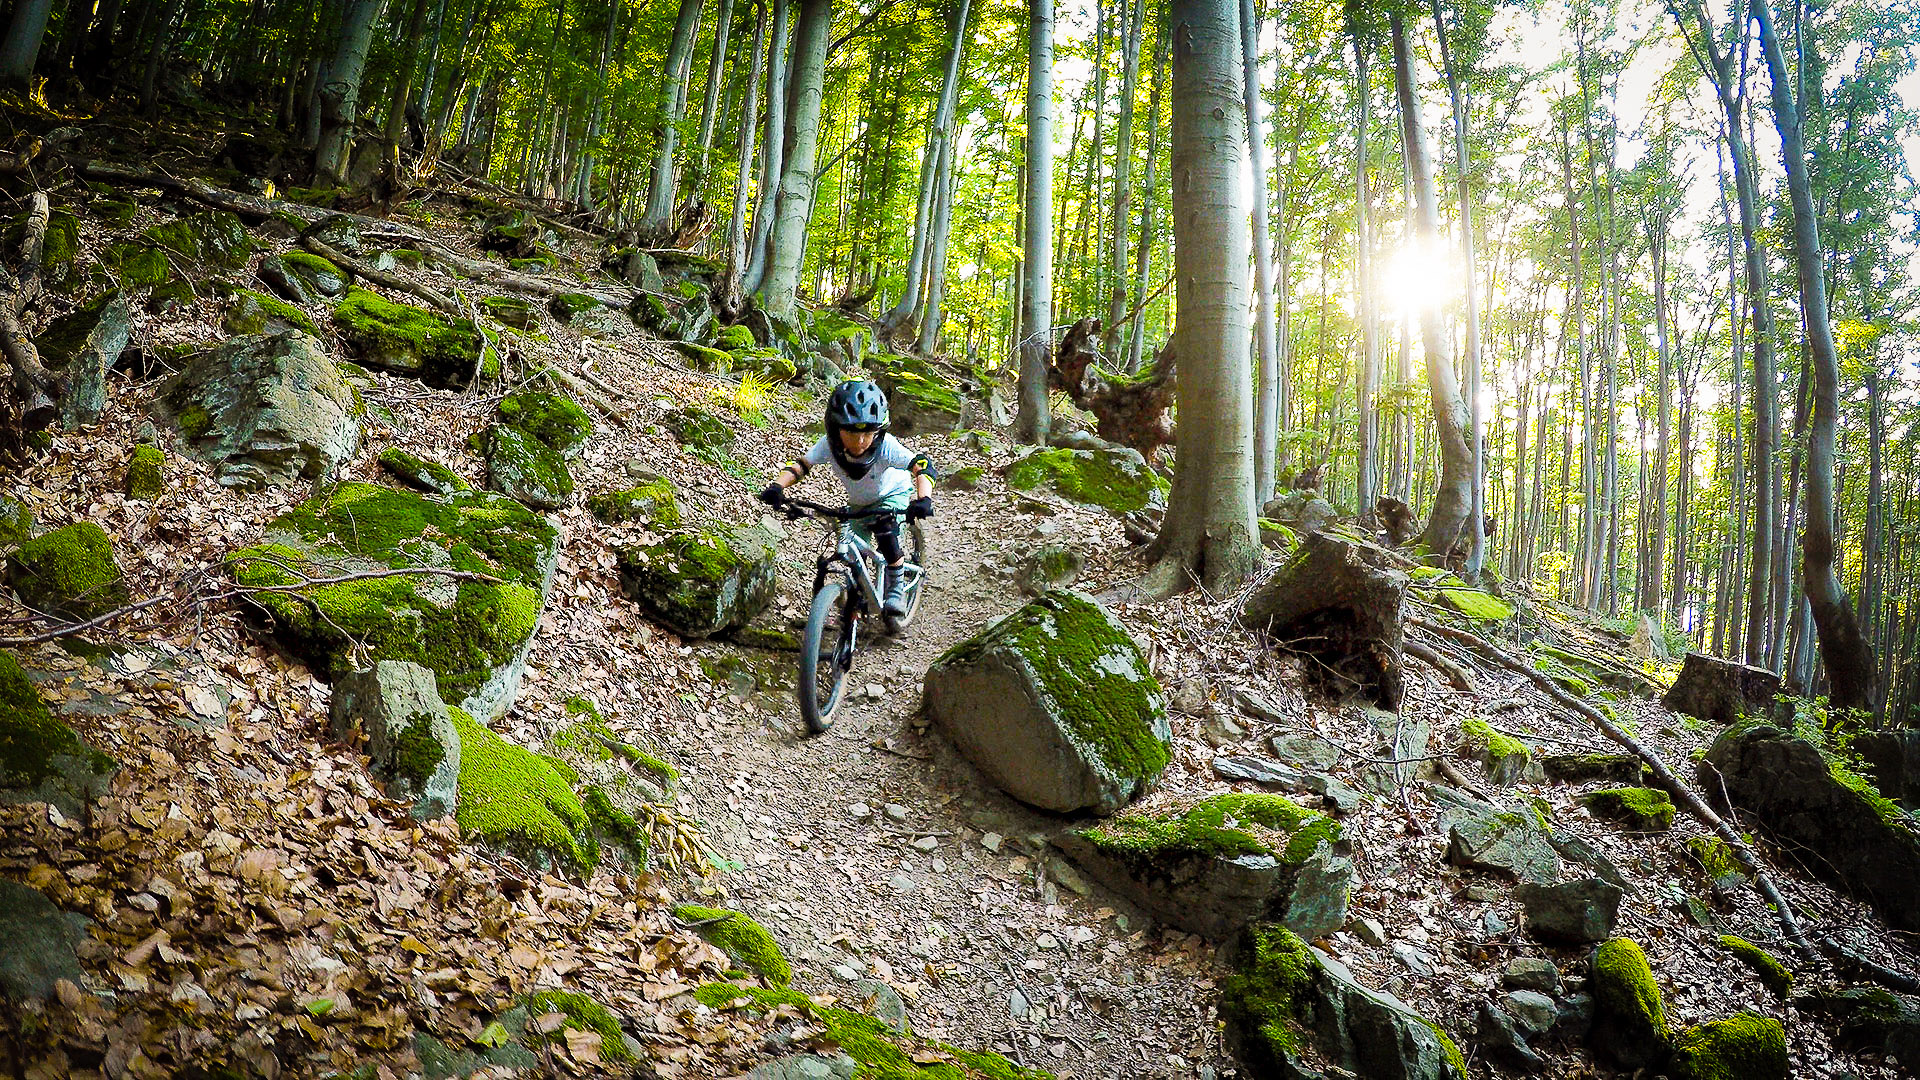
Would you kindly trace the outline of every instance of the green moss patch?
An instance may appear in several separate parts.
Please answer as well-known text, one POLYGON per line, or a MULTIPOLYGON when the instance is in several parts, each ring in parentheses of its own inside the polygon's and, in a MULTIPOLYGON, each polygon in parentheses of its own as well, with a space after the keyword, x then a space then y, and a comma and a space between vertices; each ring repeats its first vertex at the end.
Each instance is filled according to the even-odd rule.
POLYGON ((1206 798, 1182 813, 1171 815, 1127 814, 1081 833, 1104 853, 1127 860, 1145 860, 1171 853, 1230 858, 1246 855, 1269 855, 1294 865, 1310 857, 1321 842, 1338 843, 1343 833, 1340 825, 1327 816, 1309 811, 1281 796, 1263 793, 1227 793, 1206 798))
POLYGON ((111 540, 98 525, 83 520, 23 542, 8 559, 5 578, 24 604, 36 610, 79 619, 89 619, 127 603, 127 589, 115 559, 111 540))
POLYGON ((713 347, 729 352, 740 352, 757 348, 757 343, 750 329, 742 323, 720 328, 712 340, 713 347))
POLYGON ((1319 967, 1307 945, 1291 931, 1276 923, 1250 924, 1242 940, 1235 972, 1220 983, 1220 1012, 1225 1020, 1239 1029, 1241 1041, 1254 1060, 1250 1064, 1256 1069, 1277 1074, 1285 1060, 1300 1048, 1302 1025, 1311 1014, 1311 993, 1319 967))
POLYGON ((700 986, 694 993, 695 1000, 711 1009, 744 1008, 765 1012, 784 1007, 798 1012, 820 1029, 816 1039, 839 1049, 859 1065, 853 1080, 1053 1080, 1052 1074, 1017 1066, 997 1054, 962 1050, 943 1043, 901 1034, 874 1017, 818 1003, 798 991, 744 986, 730 982, 700 986))
POLYGON ((411 305, 392 302, 358 287, 349 289, 344 299, 333 309, 332 317, 343 338, 362 361, 376 367, 417 378, 435 387, 462 388, 472 380, 478 367, 482 376, 488 374, 486 360, 497 368, 497 357, 469 323, 456 323, 432 311, 411 305))
POLYGON ((488 429, 483 441, 488 467, 489 486, 536 509, 551 510, 566 505, 574 490, 574 481, 563 454, 516 427, 495 425, 488 429))
POLYGON ((61 787, 77 798, 89 798, 102 792, 117 764, 109 757, 88 745, 69 727, 54 718, 11 652, 0 651, 0 792, 27 793, 29 797, 56 798, 72 813, 77 805, 48 791, 49 784, 61 787))
POLYGON ((688 408, 669 413, 662 421, 680 443, 692 450, 723 453, 731 449, 734 438, 731 428, 715 414, 702 409, 688 408))
POLYGON ((1596 816, 1621 823, 1638 830, 1647 831, 1665 831, 1671 827, 1676 809, 1666 791, 1640 787, 1627 787, 1594 791, 1581 796, 1581 803, 1596 816))
POLYGON ((596 494, 587 500, 588 509, 603 523, 611 524, 639 522, 654 530, 678 529, 682 519, 671 482, 663 477, 623 490, 596 494))
POLYGON ((563 1030, 591 1031, 601 1037, 600 1054, 601 1061, 634 1065, 638 1060, 624 1040, 618 1018, 608 1009, 584 994, 558 990, 544 990, 528 996, 525 1002, 528 1017, 533 1020, 557 1012, 566 1018, 561 1028, 544 1037, 544 1042, 564 1043, 563 1030))
POLYGON ((571 779, 556 762, 505 740, 459 708, 449 709, 461 742, 461 766, 456 820, 463 832, 539 867, 556 864, 582 875, 599 861, 586 811, 571 788, 571 779))
POLYGON ((1730 890, 1737 888, 1750 879, 1751 873, 1738 859, 1729 845, 1716 836, 1700 836, 1691 838, 1686 842, 1685 849, 1717 889, 1730 890))
POLYGON ((164 471, 166 456, 158 447, 141 445, 134 448, 128 465, 124 492, 131 498, 145 500, 157 498, 164 488, 164 471))
POLYGON ((1670 1037, 1661 995, 1643 951, 1632 939, 1614 938, 1599 946, 1594 955, 1592 984, 1597 1016, 1603 1014, 1623 1036, 1646 1042, 1666 1043, 1670 1037))
POLYGON ((697 371, 717 374, 726 373, 732 369, 734 358, 730 353, 691 342, 676 341, 671 343, 673 348, 687 360, 689 366, 697 371))
POLYGON ((1719 940, 1723 948, 1754 970, 1761 981, 1776 997, 1785 1000, 1790 995, 1793 979, 1792 972, 1777 958, 1757 945, 1735 935, 1722 935, 1719 940))
POLYGON ((1115 513, 1125 513, 1144 508, 1164 481, 1129 455, 1116 451, 1087 451, 1060 448, 1036 451, 1008 467, 1005 472, 1008 485, 1017 490, 1028 491, 1044 485, 1071 501, 1101 507, 1115 513))
POLYGON ((265 294, 247 289, 236 289, 222 324, 227 333, 238 335, 258 334, 271 330, 297 329, 310 334, 316 334, 317 330, 309 317, 297 307, 265 294))
POLYGON ((594 431, 591 419, 579 405, 564 395, 534 392, 521 392, 505 396, 497 406, 500 423, 516 428, 554 450, 570 457, 594 431))
POLYGON ((0 495, 0 549, 13 548, 24 542, 32 535, 34 520, 32 512, 25 503, 8 496, 0 495))
POLYGON ((153 288, 171 280, 173 276, 172 266, 166 252, 157 246, 137 241, 112 244, 104 251, 103 261, 119 275, 120 281, 127 288, 153 288))
POLYGON ((1784 1026, 1778 1020, 1744 1012, 1736 1016, 1689 1028, 1675 1040, 1669 1071, 1674 1080, 1788 1080, 1790 1069, 1784 1026))
POLYGON ((644 870, 648 864, 649 842, 647 829, 631 814, 614 803, 605 789, 597 785, 588 787, 582 796, 582 805, 587 814, 594 836, 605 844, 610 844, 625 854, 631 866, 644 870))
POLYGON ((972 491, 977 489, 985 472, 980 466, 968 466, 954 471, 939 480, 939 486, 964 491, 972 491))
POLYGON ((543 518, 504 498, 465 494, 439 499, 358 483, 347 483, 298 507, 268 525, 267 543, 241 551, 231 559, 240 584, 288 590, 252 593, 247 601, 270 618, 280 639, 326 678, 351 666, 356 641, 364 643, 368 660, 410 660, 434 670, 443 699, 463 704, 487 685, 496 669, 514 659, 534 629, 557 544, 557 533, 543 518), (428 575, 398 575, 319 586, 301 585, 302 576, 317 578, 370 569, 419 567, 425 565, 482 573, 500 579, 498 584, 428 575))
POLYGON ((709 527, 674 534, 654 544, 622 548, 617 551, 625 594, 646 606, 651 614, 683 636, 708 637, 746 624, 771 601, 777 576, 770 535, 758 527, 737 528, 709 527))
POLYGON ((1518 757, 1522 762, 1530 759, 1531 751, 1525 743, 1518 739, 1495 730, 1488 722, 1480 718, 1468 718, 1461 723, 1462 731, 1470 747, 1487 755, 1489 761, 1496 762, 1518 757))
POLYGON ((1446 604, 1469 620, 1477 622, 1503 622, 1513 617, 1515 610, 1512 604, 1484 591, 1465 588, 1443 588, 1438 591, 1446 604))
POLYGON ((445 465, 420 457, 397 447, 388 447, 379 454, 377 460, 383 471, 415 490, 431 494, 448 495, 471 490, 471 485, 445 465))
POLYGON ((587 294, 576 292, 565 292, 553 296, 549 303, 549 309, 556 318, 563 322, 570 322, 579 315, 587 311, 603 306, 597 298, 587 294))
POLYGON ((744 913, 689 904, 680 904, 674 908, 674 918, 694 925, 695 932, 728 955, 731 959, 757 974, 773 986, 787 986, 791 981, 791 968, 777 942, 765 928, 744 913))

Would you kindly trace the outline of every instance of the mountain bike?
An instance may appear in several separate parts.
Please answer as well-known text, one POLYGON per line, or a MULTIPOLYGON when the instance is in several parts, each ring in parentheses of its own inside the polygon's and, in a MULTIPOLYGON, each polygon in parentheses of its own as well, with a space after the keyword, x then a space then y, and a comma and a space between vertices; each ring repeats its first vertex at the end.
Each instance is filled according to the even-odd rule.
POLYGON ((859 511, 822 505, 789 496, 782 507, 790 518, 810 517, 828 524, 826 540, 817 561, 811 608, 802 641, 797 687, 798 707, 811 734, 826 732, 841 701, 863 623, 876 618, 886 636, 898 635, 911 623, 920 605, 926 554, 926 536, 919 520, 909 523, 912 547, 910 556, 900 569, 906 577, 907 609, 899 618, 886 615, 883 608, 884 557, 853 525, 888 514, 904 516, 904 510, 883 509, 859 511))

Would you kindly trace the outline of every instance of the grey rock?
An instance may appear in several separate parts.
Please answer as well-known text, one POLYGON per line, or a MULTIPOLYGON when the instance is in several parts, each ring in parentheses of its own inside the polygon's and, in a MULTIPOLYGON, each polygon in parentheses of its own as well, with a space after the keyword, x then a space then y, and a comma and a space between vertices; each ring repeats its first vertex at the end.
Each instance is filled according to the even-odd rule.
POLYGON ((1391 948, 1392 954, 1406 967, 1415 974, 1424 977, 1430 977, 1435 973, 1431 961, 1424 952, 1405 942, 1395 942, 1391 948))
POLYGON ((1631 652, 1637 657, 1644 660, 1669 660, 1664 635, 1649 615, 1643 612, 1638 617, 1629 645, 1631 652))
POLYGON ((1029 805, 1056 812, 1113 813, 1149 788, 1166 765, 1171 737, 1163 696, 1140 648, 1110 612, 1089 597, 1068 591, 1051 591, 946 652, 926 673, 923 697, 932 720, 996 786, 1029 805), (1096 711, 1087 702, 1094 693, 1103 701, 1096 711))
POLYGON ((1328 1056, 1363 1077, 1397 1080, 1467 1080, 1453 1070, 1434 1026, 1394 995, 1362 987, 1343 964, 1314 950, 1322 971, 1316 985, 1317 1004, 1326 1014, 1317 1021, 1328 1056), (1335 1034, 1330 1040, 1324 1035, 1330 1028, 1335 1034))
POLYGON ((55 983, 64 978, 79 986, 83 976, 75 948, 86 938, 87 918, 62 911, 37 889, 9 879, 0 878, 0 940, 8 944, 0 953, 0 999, 15 1004, 44 1002, 53 995, 55 983))
POLYGON ((1394 764, 1370 764, 1361 771, 1360 780, 1364 787, 1376 794, 1391 795, 1401 787, 1414 782, 1428 766, 1419 761, 1429 751, 1430 727, 1427 720, 1363 704, 1357 710, 1376 732, 1375 757, 1391 760, 1394 764))
POLYGON ((62 430, 75 431, 96 423, 104 410, 107 390, 106 377, 125 350, 132 328, 132 316, 121 292, 114 290, 73 312, 56 319, 34 342, 49 373, 65 381, 57 403, 57 421, 62 430))
POLYGON ((1016 1020, 1023 1019, 1029 1014, 1031 1007, 1030 1003, 1021 990, 1016 987, 1009 992, 1008 999, 1008 1010, 1010 1017, 1016 1020))
POLYGON ((1511 925, 1496 912, 1490 910, 1483 914, 1483 925, 1488 937, 1494 938, 1504 934, 1511 929, 1511 925))
POLYGON ((161 384, 154 400, 170 415, 187 453, 216 467, 222 485, 245 488, 332 479, 342 463, 357 455, 362 435, 356 401, 343 375, 317 339, 297 330, 232 338, 211 349, 194 354, 182 370, 161 384))
POLYGON ((365 736, 370 771, 387 786, 393 797, 413 800, 412 816, 425 821, 452 813, 457 803, 461 744, 431 671, 412 662, 384 660, 367 669, 345 673, 335 679, 331 708, 333 735, 348 741, 356 730, 365 736))
POLYGON ((1550 883, 1557 877, 1559 862, 1544 830, 1529 809, 1509 810, 1450 788, 1435 787, 1430 790, 1449 828, 1448 861, 1456 866, 1509 873, 1525 882, 1550 883))
POLYGON ((363 242, 358 225, 346 215, 333 214, 314 222, 302 231, 301 238, 313 238, 347 255, 358 255, 363 249, 363 242))
POLYGON ((1574 1045, 1585 1043, 1588 1039, 1593 1025, 1594 1005, 1591 995, 1584 992, 1570 992, 1558 1000, 1559 1014, 1551 1034, 1552 1039, 1574 1045))
POLYGON ((256 273, 264 284, 279 298, 289 303, 303 305, 311 303, 313 298, 303 280, 292 272, 286 262, 277 254, 269 254, 262 257, 256 267, 256 273))
POLYGON ((0 651, 0 701, 16 702, 0 731, 0 806, 45 802, 69 820, 83 820, 92 801, 106 793, 118 763, 80 738, 70 727, 50 714, 25 672, 9 654, 0 651))
POLYGON ((1548 835, 1548 841, 1556 853, 1569 863, 1589 868, 1596 877, 1626 892, 1632 892, 1632 886, 1612 861, 1579 835, 1565 829, 1552 829, 1548 835))
POLYGON ((1275 755, 1283 760, 1322 769, 1332 768, 1338 762, 1341 752, 1338 747, 1316 736, 1283 734, 1273 736, 1269 743, 1275 755))
POLYGON ((486 429, 482 442, 486 452, 489 487, 536 510, 557 510, 571 501, 574 483, 564 457, 521 429, 504 424, 495 424, 486 429))
POLYGON ((1051 588, 1065 588, 1071 586, 1085 571, 1085 558, 1079 551, 1065 545, 1051 543, 1039 546, 1023 562, 1020 574, 1022 590, 1032 595, 1039 595, 1051 588))
POLYGON ((1308 491, 1288 491, 1267 502, 1261 509, 1261 517, 1286 526, 1303 535, 1321 532, 1339 520, 1339 511, 1331 504, 1308 491))
POLYGON ((1690 651, 1686 656, 1681 672, 1672 687, 1662 698, 1662 704, 1673 711, 1723 725, 1733 724, 1749 711, 1767 711, 1781 686, 1780 676, 1770 671, 1690 651))
POLYGON ((1920 1000, 1908 995, 1890 993, 1880 988, 1849 987, 1841 989, 1819 989, 1794 995, 1793 1004, 1801 1016, 1820 1016, 1837 1023, 1834 1038, 1835 1048, 1849 1052, 1880 1049, 1911 1072, 1920 1071, 1920 1000))
POLYGON ((328 260, 302 252, 302 258, 291 260, 282 260, 289 274, 309 292, 317 296, 328 299, 338 298, 346 293, 350 283, 348 274, 328 260))
POLYGON ((905 1002, 899 993, 886 983, 876 980, 859 980, 853 984, 850 1006, 875 1018, 902 1035, 910 1031, 905 1002))
POLYGON ((1361 918, 1354 921, 1351 929, 1355 936, 1367 944, 1378 947, 1386 945, 1387 941, 1386 931, 1383 926, 1378 920, 1370 918, 1361 918))
POLYGON ((1920 729, 1904 728, 1856 733, 1851 746, 1863 761, 1867 775, 1881 794, 1898 802, 1910 810, 1920 809, 1920 729))
POLYGON ((1515 888, 1515 897, 1524 907, 1527 931, 1534 938, 1545 943, 1576 945, 1604 941, 1610 936, 1624 892, 1619 887, 1597 878, 1584 878, 1547 885, 1525 881, 1515 888))
POLYGON ((842 1052, 829 1056, 810 1054, 795 1055, 764 1063, 745 1075, 741 1080, 852 1080, 861 1066, 853 1059, 842 1052))
POLYGON ((756 524, 677 533, 656 543, 616 548, 623 592, 656 619, 683 637, 704 638, 742 627, 767 608, 776 593, 778 569, 772 535, 756 524))
POLYGON ((1538 992, 1529 990, 1514 990, 1502 996, 1500 1005, 1530 1037, 1539 1035, 1551 1030, 1558 1018, 1559 1010, 1552 998, 1538 992))
POLYGON ((1546 1062, 1531 1048, 1510 1017, 1491 1002, 1481 1001, 1476 1014, 1477 1040, 1485 1057, 1509 1071, 1527 1073, 1536 1073, 1545 1071, 1546 1062))
POLYGON ((1299 770, 1271 761, 1242 756, 1220 755, 1214 758, 1213 771, 1218 778, 1230 781, 1258 783, 1293 790, 1305 790, 1306 774, 1299 770))
POLYGON ((1558 968, 1552 961, 1531 957, 1520 957, 1508 962, 1502 974, 1502 986, 1514 990, 1531 990, 1550 996, 1558 996, 1562 989, 1562 979, 1558 968))
POLYGON ((619 309, 604 307, 596 307, 578 314, 570 321, 570 325, 587 335, 597 338, 619 341, 640 336, 637 326, 625 312, 619 309))

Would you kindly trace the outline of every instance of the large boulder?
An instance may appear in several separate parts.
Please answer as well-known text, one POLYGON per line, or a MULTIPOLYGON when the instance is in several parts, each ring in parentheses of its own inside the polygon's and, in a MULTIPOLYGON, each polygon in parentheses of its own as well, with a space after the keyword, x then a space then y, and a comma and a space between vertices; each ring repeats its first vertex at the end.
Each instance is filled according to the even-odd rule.
POLYGON ((213 348, 190 355, 184 368, 161 385, 154 401, 179 431, 188 453, 216 467, 221 484, 248 489, 304 481, 327 481, 360 450, 362 408, 339 368, 316 339, 301 331, 285 331, 230 339, 213 348))
POLYGON ((483 433, 479 442, 488 462, 488 486, 538 510, 554 510, 568 504, 575 484, 566 462, 578 455, 594 427, 579 405, 563 395, 521 391, 503 398, 497 408, 498 421, 483 433))
POLYGON ((441 817, 455 810, 460 772, 460 742, 432 671, 410 661, 382 660, 368 668, 338 675, 333 686, 330 714, 334 737, 347 742, 357 733, 364 738, 370 771, 385 784, 391 797, 413 802, 412 815, 423 820, 441 817))
POLYGON ((82 520, 22 542, 6 560, 5 582, 27 608, 82 621, 122 606, 128 599, 124 578, 115 558, 111 539, 98 525, 82 520))
POLYGON ((1320 533, 1339 520, 1339 511, 1334 506, 1311 491, 1287 491, 1268 501, 1261 509, 1261 517, 1287 527, 1297 534, 1320 533))
POLYGON ((0 951, 0 1000, 15 1006, 43 1003, 54 997, 56 984, 64 979, 78 987, 84 979, 76 949, 88 938, 86 917, 62 911, 37 889, 9 879, 0 878, 0 937, 8 946, 0 951))
POLYGON ((1891 925, 1906 932, 1920 931, 1920 822, 1810 742, 1761 722, 1731 728, 1715 739, 1699 769, 1701 790, 1725 793, 1735 808, 1749 812, 1761 829, 1807 855, 1805 861, 1815 874, 1874 908, 1891 925))
POLYGON ((1140 452, 1123 447, 1095 451, 1058 448, 1034 451, 1002 469, 1008 485, 1019 492, 1043 487, 1071 501, 1098 506, 1120 515, 1143 509, 1159 497, 1164 482, 1147 467, 1140 452))
POLYGON ((893 431, 902 436, 950 433, 958 429, 962 418, 963 406, 960 396, 953 390, 937 381, 909 373, 903 373, 890 381, 886 390, 893 431))
POLYGON ((53 717, 13 655, 0 650, 0 804, 49 803, 68 818, 81 819, 89 802, 105 793, 117 763, 84 741, 69 727, 53 717))
POLYGON ((34 342, 49 373, 65 380, 58 404, 58 424, 63 430, 76 431, 98 421, 106 403, 106 378, 128 343, 133 319, 122 293, 114 289, 87 305, 55 320, 34 342))
POLYGON ((204 210, 183 218, 153 226, 144 233, 147 239, 183 258, 211 269, 235 271, 245 265, 258 245, 236 214, 219 210, 204 210))
POLYGON ((1687 1029, 1675 1039, 1669 1073, 1676 1080, 1721 1080, 1737 1076, 1743 1080, 1788 1080, 1792 1075, 1784 1026, 1779 1020, 1746 1012, 1733 1017, 1706 1023, 1687 1029))
POLYGON ((1780 676, 1767 670, 1690 651, 1686 656, 1680 674, 1662 699, 1662 704, 1670 710, 1723 725, 1735 724, 1748 712, 1767 712, 1781 687, 1780 676))
POLYGON ((623 592, 656 619, 683 637, 705 638, 744 626, 772 601, 777 583, 774 536, 765 528, 757 525, 740 527, 709 527, 678 532, 656 543, 616 548, 623 592))
POLYGON ((1331 691, 1357 691, 1382 709, 1397 710, 1404 690, 1402 656, 1404 599, 1409 579, 1385 550, 1353 540, 1322 533, 1306 535, 1296 554, 1249 595, 1239 614, 1240 623, 1284 643, 1293 643, 1318 661, 1308 669, 1331 691))
POLYGON ((1546 829, 1530 808, 1508 808, 1450 788, 1436 786, 1430 790, 1449 832, 1447 861, 1457 866, 1512 875, 1520 881, 1551 885, 1558 875, 1560 863, 1546 829))
POLYGON ((348 274, 329 260, 304 251, 290 251, 278 257, 288 275, 299 282, 303 290, 324 298, 336 298, 346 294, 350 281, 348 274))
POLYGON ((1467 1080, 1466 1064, 1459 1050, 1445 1032, 1394 996, 1362 986, 1344 964, 1307 945, 1284 926, 1256 923, 1249 927, 1235 952, 1233 973, 1221 982, 1220 1014, 1225 1022, 1228 1044, 1249 1076, 1305 1080, 1323 1075, 1299 1060, 1300 1051, 1309 1041, 1328 1063, 1367 1080, 1467 1080))
POLYGON ((1091 828, 1066 832, 1054 842, 1093 877, 1174 927, 1218 941, 1229 939, 1251 920, 1273 920, 1307 939, 1323 937, 1344 926, 1353 868, 1350 860, 1335 851, 1343 845, 1341 825, 1325 815, 1308 811, 1280 795, 1229 793, 1210 797, 1181 812, 1164 814, 1130 813, 1091 828))
POLYGON ((1599 946, 1592 957, 1590 982, 1595 1000, 1591 1044, 1597 1055, 1607 1063, 1627 1071, 1658 1067, 1667 1058, 1670 1036, 1661 993, 1643 951, 1632 939, 1614 938, 1599 946))
POLYGON ((1613 931, 1624 889, 1596 876, 1551 884, 1522 881, 1514 891, 1515 898, 1523 907, 1528 935, 1544 943, 1567 945, 1591 944, 1606 940, 1613 931))
POLYGON ((470 384, 477 377, 490 377, 498 372, 498 356, 491 345, 470 322, 453 320, 425 308, 389 301, 365 289, 351 288, 333 311, 333 320, 341 336, 363 363, 401 375, 418 379, 433 387, 460 389, 470 384))
POLYGON ((1858 755, 1875 787, 1880 793, 1900 803, 1910 810, 1920 810, 1920 729, 1904 728, 1859 733, 1854 738, 1851 749, 1858 755))
POLYGON ((1022 802, 1054 812, 1113 813, 1149 788, 1168 764, 1171 733, 1160 688, 1138 646, 1112 614, 1086 595, 1052 590, 948 650, 928 669, 923 696, 931 717, 990 780, 1022 802))
POLYGON ((1920 1000, 1878 987, 1849 987, 1838 989, 1819 988, 1793 997, 1793 1005, 1802 1016, 1818 1016, 1837 1022, 1833 1043, 1837 1049, 1852 1052, 1865 1050, 1882 1052, 1905 1067, 1911 1073, 1920 1073, 1920 1000))
POLYGON ((557 556, 558 532, 543 518, 511 500, 482 492, 436 498, 359 483, 344 483, 268 524, 264 542, 235 555, 235 575, 242 586, 299 587, 307 579, 393 571, 418 571, 247 595, 249 606, 266 617, 279 641, 328 680, 355 669, 354 653, 364 646, 368 660, 408 660, 433 670, 442 699, 486 720, 501 715, 514 699, 557 556), (454 579, 431 572, 435 569, 475 572, 501 579, 498 583, 454 579))

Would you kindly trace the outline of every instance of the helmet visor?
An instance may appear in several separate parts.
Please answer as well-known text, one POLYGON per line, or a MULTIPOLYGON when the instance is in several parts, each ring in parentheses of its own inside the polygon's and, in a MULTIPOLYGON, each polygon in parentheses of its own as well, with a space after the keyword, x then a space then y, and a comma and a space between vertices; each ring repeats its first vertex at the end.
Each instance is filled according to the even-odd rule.
POLYGON ((853 432, 869 433, 881 430, 881 425, 874 423, 849 423, 838 425, 843 430, 853 432))

